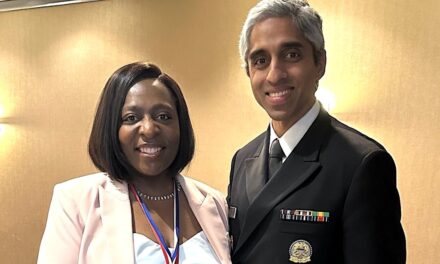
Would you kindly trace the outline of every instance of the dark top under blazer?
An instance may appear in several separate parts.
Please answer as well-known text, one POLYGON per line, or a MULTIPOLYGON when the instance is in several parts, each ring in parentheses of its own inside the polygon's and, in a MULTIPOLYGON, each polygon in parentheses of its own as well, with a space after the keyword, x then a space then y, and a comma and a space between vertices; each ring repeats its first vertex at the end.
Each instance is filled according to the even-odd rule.
POLYGON ((396 185, 396 169, 392 158, 381 144, 336 120, 321 108, 319 115, 307 132, 283 164, 280 170, 264 185, 267 164, 269 129, 238 151, 233 157, 227 198, 229 206, 237 208, 235 218, 229 218, 230 232, 233 242, 232 263, 247 263, 251 264, 268 263, 291 263, 289 249, 293 242, 302 239, 310 243, 312 250, 311 263, 354 263, 358 264, 405 263, 406 255, 405 236, 400 222, 401 216, 400 200, 396 185), (294 209, 330 212, 329 222, 283 221, 280 217, 280 209, 294 209))

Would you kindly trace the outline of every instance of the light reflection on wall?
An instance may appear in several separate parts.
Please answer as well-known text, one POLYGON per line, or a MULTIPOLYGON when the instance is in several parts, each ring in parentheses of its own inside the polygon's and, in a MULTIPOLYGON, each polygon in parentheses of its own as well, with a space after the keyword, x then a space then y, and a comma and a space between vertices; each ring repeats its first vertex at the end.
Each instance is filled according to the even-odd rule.
POLYGON ((0 136, 2 136, 4 130, 5 130, 3 122, 4 122, 4 110, 2 106, 0 104, 0 136))
POLYGON ((16 145, 16 139, 18 135, 17 127, 8 123, 4 123, 4 119, 0 119, 0 164, 2 164, 7 161, 11 151, 13 150, 13 146, 16 145))
POLYGON ((7 150, 9 147, 11 141, 11 137, 7 135, 12 135, 11 130, 12 126, 8 124, 3 123, 3 122, 0 118, 0 153, 7 150))
POLYGON ((7 129, 11 126, 9 125, 8 124, 8 119, 6 115, 6 111, 4 107, 1 104, 0 107, 0 152, 1 153, 9 148, 8 146, 10 145, 9 142, 7 135, 6 137, 7 131, 11 129, 7 129))
POLYGON ((327 112, 331 113, 334 108, 335 108, 336 104, 336 99, 334 93, 328 89, 321 87, 319 87, 316 93, 315 92, 316 97, 321 103, 324 108, 327 112))

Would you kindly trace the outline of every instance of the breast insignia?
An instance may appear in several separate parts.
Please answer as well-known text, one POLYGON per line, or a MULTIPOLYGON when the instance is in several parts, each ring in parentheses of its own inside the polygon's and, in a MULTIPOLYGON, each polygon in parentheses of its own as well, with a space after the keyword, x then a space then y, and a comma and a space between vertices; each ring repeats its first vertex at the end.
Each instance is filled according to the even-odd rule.
POLYGON ((295 240, 291 245, 289 249, 290 258, 289 260, 294 263, 306 263, 311 261, 312 251, 312 247, 308 241, 304 240, 295 240))

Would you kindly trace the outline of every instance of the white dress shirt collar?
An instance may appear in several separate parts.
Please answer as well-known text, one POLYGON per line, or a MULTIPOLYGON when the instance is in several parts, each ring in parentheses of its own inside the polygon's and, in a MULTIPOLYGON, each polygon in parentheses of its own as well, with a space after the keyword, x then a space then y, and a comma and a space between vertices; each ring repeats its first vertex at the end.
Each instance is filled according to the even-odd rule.
POLYGON ((279 138, 277 136, 273 128, 272 122, 270 122, 270 143, 269 150, 274 139, 278 138, 280 142, 281 147, 285 155, 285 158, 283 158, 283 162, 287 158, 303 137, 314 121, 317 117, 320 110, 320 105, 316 99, 314 104, 308 112, 285 132, 281 138, 279 138))

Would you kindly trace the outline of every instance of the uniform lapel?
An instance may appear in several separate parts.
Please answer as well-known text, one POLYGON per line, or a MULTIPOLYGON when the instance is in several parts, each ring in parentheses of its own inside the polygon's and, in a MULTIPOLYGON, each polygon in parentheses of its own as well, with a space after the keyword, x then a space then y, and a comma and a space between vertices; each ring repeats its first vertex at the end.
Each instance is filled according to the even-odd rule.
MULTIPOLYGON (((221 263, 227 263, 230 261, 229 254, 229 244, 228 231, 225 227, 226 223, 224 223, 220 215, 219 210, 213 197, 209 194, 205 194, 200 191, 194 183, 179 175, 177 179, 181 185, 190 206, 203 231, 214 250, 221 263)), ((226 216, 224 216, 224 221, 226 222, 226 216)))
POLYGON ((268 150, 269 130, 268 130, 264 139, 260 144, 257 149, 253 157, 250 158, 245 161, 246 167, 246 192, 248 199, 249 204, 251 204, 257 195, 263 188, 266 183, 267 162, 268 156, 268 150))
POLYGON ((109 263, 121 263, 134 264, 133 234, 130 203, 127 185, 124 183, 113 181, 109 179, 105 187, 99 190, 100 201, 102 209, 102 223, 107 241, 107 251, 101 254, 108 254, 109 263))
POLYGON ((281 201, 294 192, 308 179, 316 175, 321 166, 318 160, 320 148, 328 133, 328 129, 330 122, 329 115, 322 109, 319 115, 298 145, 289 156, 280 169, 270 180, 259 193, 255 196, 254 201, 250 203, 235 250, 237 252, 268 213, 281 201))
POLYGON ((320 168, 320 164, 317 162, 305 162, 299 157, 289 158, 290 162, 282 166, 276 175, 274 175, 271 179, 255 198, 254 202, 250 204, 243 226, 243 229, 237 243, 236 251, 238 251, 241 246, 248 238, 265 216, 271 211, 273 207, 287 196, 293 192, 305 181, 312 176, 315 171, 320 168))

